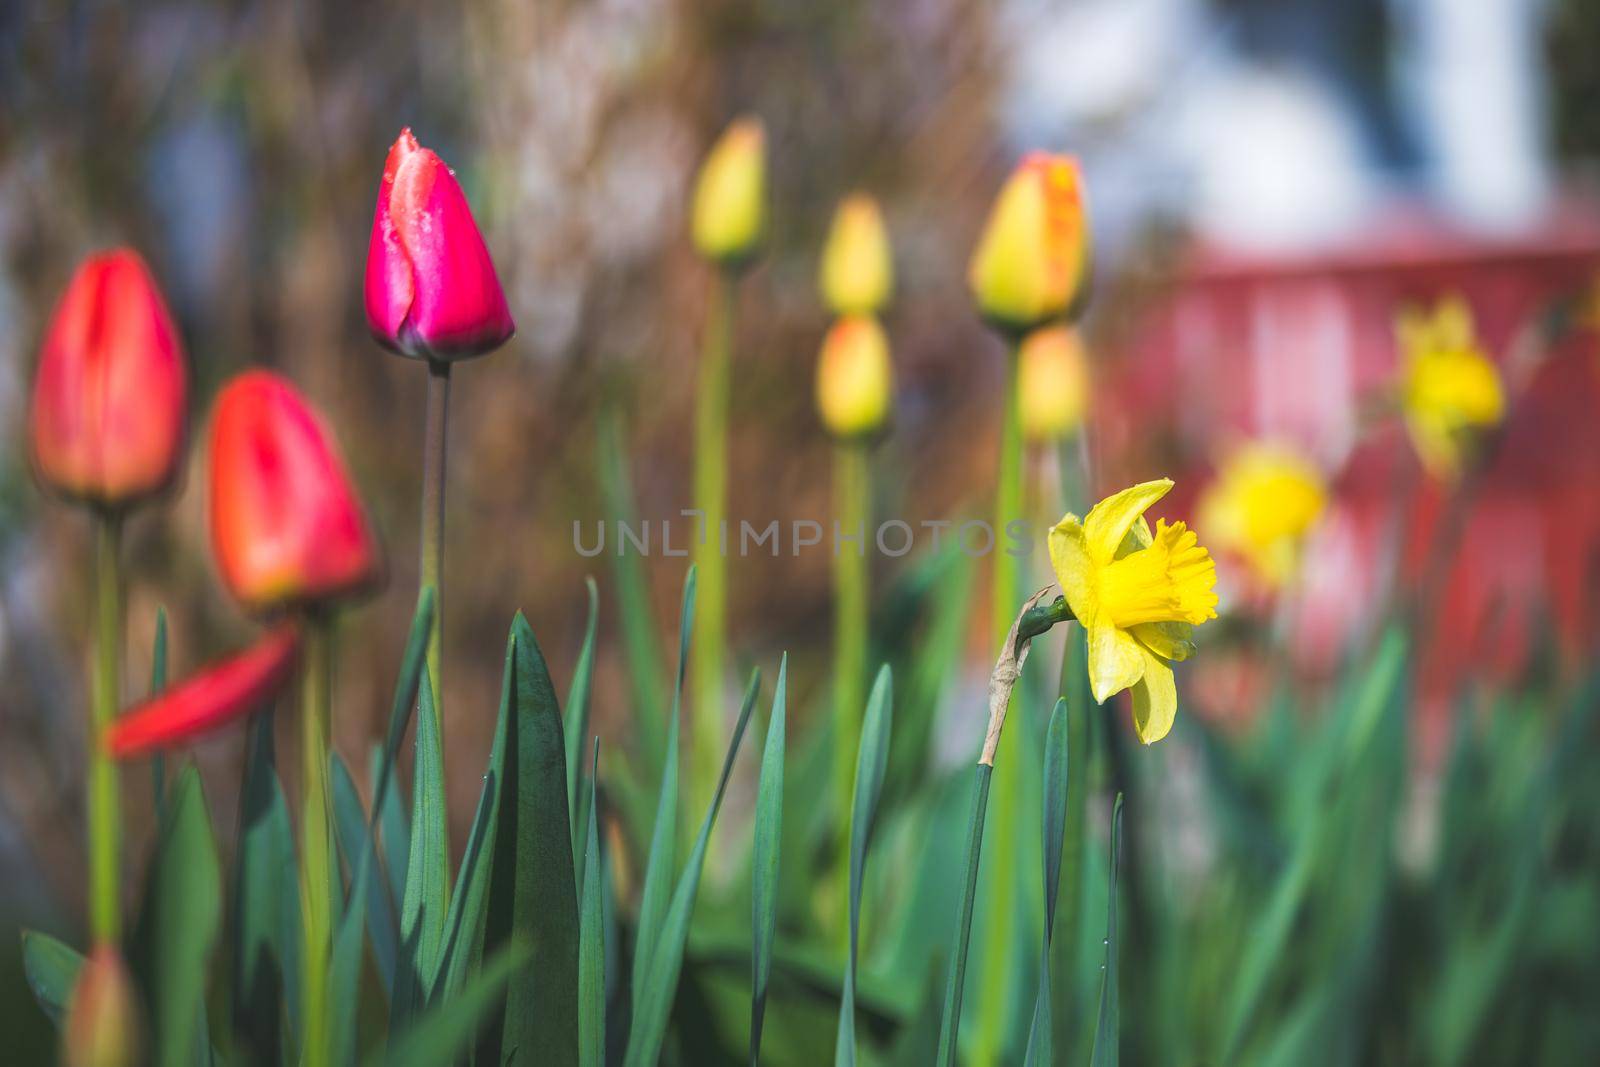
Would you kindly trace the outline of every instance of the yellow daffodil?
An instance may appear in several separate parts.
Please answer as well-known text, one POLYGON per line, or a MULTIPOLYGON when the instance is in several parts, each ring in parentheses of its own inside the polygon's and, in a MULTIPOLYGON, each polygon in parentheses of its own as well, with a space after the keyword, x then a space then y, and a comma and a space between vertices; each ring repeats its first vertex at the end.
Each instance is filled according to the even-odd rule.
POLYGON ((757 250, 765 229, 766 168, 764 128, 758 119, 747 117, 734 121, 720 137, 703 164, 695 188, 692 224, 694 244, 703 256, 727 267, 737 266, 749 260, 757 250))
POLYGON ((1436 478, 1451 480, 1460 475, 1465 455, 1479 433, 1498 425, 1504 416, 1505 400, 1499 371, 1476 340, 1470 308, 1459 297, 1441 300, 1432 312, 1410 308, 1398 318, 1397 335, 1401 351, 1400 399, 1411 438, 1425 468, 1436 478))
POLYGON ((1023 342, 1020 350, 1017 382, 1020 423, 1024 438, 1034 443, 1049 443, 1075 433, 1085 417, 1089 396, 1089 377, 1087 361, 1079 335, 1067 326, 1053 326, 1034 331, 1023 342))
POLYGON ((826 335, 819 359, 816 383, 816 400, 823 423, 834 436, 845 439, 870 435, 881 428, 888 416, 892 398, 892 371, 887 339, 879 323, 869 316, 848 316, 837 321, 826 335))
POLYGON ((1256 441, 1234 450, 1222 465, 1217 478, 1202 495, 1199 508, 1201 522, 1214 545, 1242 557, 1264 584, 1276 588, 1287 582, 1296 572, 1305 538, 1326 509, 1327 491, 1321 472, 1309 460, 1287 447, 1256 441))
POLYGON ((873 314, 882 311, 891 294, 893 282, 892 255, 887 231, 877 202, 869 195, 858 193, 846 197, 838 206, 823 252, 819 281, 821 292, 829 309, 839 315, 873 314))
POLYGON ((1100 703, 1124 689, 1132 689, 1134 727, 1142 743, 1150 744, 1165 736, 1174 722, 1177 700, 1174 674, 1167 661, 1183 661, 1193 652, 1192 627, 1216 616, 1215 567, 1211 556, 1184 523, 1159 521, 1153 533, 1142 514, 1172 488, 1172 480, 1162 479, 1134 485, 1099 502, 1082 521, 1070 512, 1049 531, 1048 542, 1053 569, 1071 610, 1087 632, 1089 678, 1095 699, 1100 703))
POLYGON ((1008 332, 1022 333, 1067 315, 1077 301, 1087 277, 1090 259, 1090 234, 1078 165, 1069 157, 1036 152, 1027 156, 1011 175, 998 196, 969 268, 969 285, 981 313, 993 325, 1008 332))

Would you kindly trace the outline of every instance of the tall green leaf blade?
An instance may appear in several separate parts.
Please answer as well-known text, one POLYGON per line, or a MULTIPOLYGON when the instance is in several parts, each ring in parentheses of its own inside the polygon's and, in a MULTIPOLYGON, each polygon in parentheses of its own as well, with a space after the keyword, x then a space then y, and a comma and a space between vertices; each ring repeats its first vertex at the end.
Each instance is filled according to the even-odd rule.
POLYGON ((329 774, 337 842, 350 873, 350 892, 355 893, 359 887, 365 899, 361 902, 366 929, 372 943, 374 959, 385 989, 385 995, 392 998, 394 969, 397 956, 397 924, 387 887, 383 881, 369 877, 363 879, 363 866, 376 870, 375 844, 368 829, 369 823, 355 782, 346 764, 337 753, 331 753, 329 774))
POLYGON ((649 965, 669 906, 675 859, 679 789, 679 759, 681 698, 688 657, 696 595, 696 569, 691 565, 687 572, 682 594, 677 667, 654 823, 637 920, 631 988, 632 1001, 636 1006, 643 1000, 649 965))
POLYGON ((403 1027, 428 1000, 437 975, 442 951, 447 903, 448 848, 442 758, 438 743, 439 734, 429 674, 425 667, 418 691, 418 720, 416 733, 409 864, 400 917, 400 941, 395 980, 391 1029, 403 1027))
MULTIPOLYGON (((158 607, 152 653, 152 674, 149 694, 154 697, 166 687, 168 671, 168 622, 165 607, 158 607)), ((165 755, 158 751, 151 756, 152 790, 157 826, 164 824, 167 809, 166 793, 165 755)))
MULTIPOLYGON (((508 982, 517 969, 525 964, 530 954, 519 945, 510 945, 488 960, 480 972, 454 997, 428 1012, 394 1040, 388 1050, 374 1055, 367 1060, 369 1067, 431 1067, 456 1062, 471 1045, 475 1035, 484 1027, 503 996, 508 982)), ((519 1063, 542 1064, 541 1060, 518 1060, 519 1063)))
POLYGON ((78 973, 84 962, 82 955, 54 937, 34 930, 24 930, 21 938, 24 970, 27 981, 40 1007, 54 1024, 61 1025, 78 973))
POLYGON ((217 937, 222 913, 220 864, 198 773, 191 765, 178 775, 172 790, 170 821, 157 846, 147 887, 146 902, 131 955, 152 1018, 152 1063, 160 1067, 184 1067, 209 1060, 210 1047, 205 1010, 208 959, 217 937))
POLYGON ((582 851, 582 826, 576 815, 581 811, 580 796, 582 773, 581 760, 585 739, 588 735, 589 709, 598 614, 598 589, 593 577, 585 579, 588 596, 588 612, 584 638, 569 689, 565 713, 564 729, 569 809, 574 815, 573 838, 573 851, 575 855, 582 851))
POLYGON ((1110 865, 1108 882, 1107 920, 1102 990, 1091 1062, 1092 1067, 1116 1067, 1119 1061, 1119 1001, 1117 903, 1121 854, 1121 829, 1123 813, 1123 796, 1118 793, 1113 809, 1110 834, 1110 865))
POLYGON ((287 1000, 296 1014, 299 1009, 298 991, 299 973, 299 893, 283 891, 285 886, 297 886, 297 857, 288 806, 275 769, 272 715, 260 714, 252 722, 240 805, 238 841, 233 872, 231 1015, 233 1030, 266 1058, 277 1059, 282 1038, 282 1016, 287 1000))
MULTIPOLYGON (((652 952, 642 963, 649 969, 643 984, 643 995, 635 1002, 625 1061, 627 1067, 653 1067, 658 1064, 679 979, 691 916, 710 837, 740 745, 759 691, 759 671, 753 672, 713 796, 652 952)), ((642 961, 636 956, 635 967, 642 961)))
POLYGON ((760 771, 754 828, 752 871, 753 927, 752 942, 752 1009, 750 1029, 750 1061, 753 1067, 758 1063, 765 1009, 775 941, 782 827, 782 808, 786 735, 787 653, 781 658, 760 771))
POLYGON ((363 956, 363 932, 367 925, 369 899, 385 892, 370 862, 357 861, 353 866, 354 873, 344 912, 335 930, 330 958, 327 988, 329 1028, 328 1048, 332 1050, 333 1062, 346 1064, 355 1062, 356 1044, 356 1012, 351 1008, 359 1001, 359 978, 363 956))
POLYGON ((968 844, 964 869, 963 891, 957 917, 953 961, 947 979, 936 1060, 939 1067, 955 1067, 959 1041, 959 1028, 962 1006, 985 817, 993 767, 980 762, 976 768, 973 802, 968 830, 968 844))
POLYGON ((509 716, 495 840, 484 952, 514 941, 529 946, 531 954, 510 980, 498 1049, 485 1049, 490 1058, 516 1056, 517 1062, 558 1065, 576 1063, 578 1039, 578 954, 579 920, 565 777, 566 759, 561 712, 543 655, 524 617, 519 613, 513 622, 515 715, 509 716))
POLYGON ((595 798, 599 744, 596 737, 589 781, 589 810, 591 814, 585 829, 585 871, 580 906, 579 1005, 579 1062, 582 1067, 605 1067, 606 1006, 605 955, 603 911, 604 871, 600 865, 595 798))
POLYGON ((1069 730, 1067 701, 1058 697, 1049 722, 1044 752, 1043 838, 1043 864, 1045 921, 1039 983, 1032 1026, 1024 1064, 1050 1064, 1054 1063, 1050 955, 1060 878, 1062 854, 1068 810, 1069 730))
MULTIPOLYGON (((377 811, 379 853, 389 886, 390 900, 396 902, 404 900, 405 880, 409 864, 410 823, 400 791, 387 787, 377 811)), ((373 744, 369 756, 369 781, 376 787, 380 777, 380 769, 385 759, 384 743, 380 741, 373 744)))
POLYGON ((856 1056, 855 1037, 855 994, 861 896, 867 850, 870 843, 878 802, 887 765, 892 715, 892 677, 888 665, 879 670, 869 697, 861 731, 852 798, 849 870, 849 944, 839 1018, 835 1056, 836 1065, 854 1065, 856 1056))

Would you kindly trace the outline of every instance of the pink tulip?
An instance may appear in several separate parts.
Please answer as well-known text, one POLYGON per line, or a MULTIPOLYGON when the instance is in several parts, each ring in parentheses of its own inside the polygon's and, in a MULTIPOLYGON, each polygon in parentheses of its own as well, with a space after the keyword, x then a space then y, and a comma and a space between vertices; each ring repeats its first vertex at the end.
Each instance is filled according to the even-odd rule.
POLYGON ((408 357, 444 361, 472 358, 503 345, 515 329, 495 268, 456 176, 433 151, 421 146, 408 128, 403 130, 388 155, 379 191, 370 242, 365 285, 365 304, 370 331, 383 346, 408 357))

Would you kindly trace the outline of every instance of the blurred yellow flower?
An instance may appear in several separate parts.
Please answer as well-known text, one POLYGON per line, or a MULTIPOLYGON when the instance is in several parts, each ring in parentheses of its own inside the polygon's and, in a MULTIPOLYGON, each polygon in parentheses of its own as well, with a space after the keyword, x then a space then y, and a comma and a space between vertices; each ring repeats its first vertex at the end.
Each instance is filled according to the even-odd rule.
POLYGON ((1400 400, 1411 437, 1424 467, 1436 478, 1450 480, 1460 475, 1466 453, 1479 433, 1499 424, 1504 415, 1505 401, 1499 370, 1483 351, 1475 335, 1470 309, 1459 296, 1441 300, 1431 312, 1414 308, 1404 310, 1397 320, 1397 336, 1401 352, 1400 400))
POLYGON ((1049 443, 1071 435, 1078 430, 1086 414, 1090 390, 1088 364, 1081 339, 1074 330, 1062 325, 1043 328, 1028 335, 1020 347, 1017 383, 1020 425, 1025 439, 1037 443, 1049 443))
POLYGON ((1087 275, 1090 256, 1090 236, 1078 166, 1072 158, 1037 152, 1029 154, 1012 174, 998 196, 969 269, 969 285, 983 317, 1000 329, 1020 334, 1066 315, 1076 302, 1087 275))
POLYGON ((819 359, 816 383, 816 398, 821 419, 830 433, 839 438, 852 438, 872 434, 881 428, 889 415, 892 398, 892 371, 887 339, 879 323, 870 316, 848 316, 838 320, 826 334, 819 359))
POLYGON ((1282 587, 1297 571, 1304 540, 1326 509, 1327 491, 1321 471, 1304 456, 1283 446, 1254 441, 1233 451, 1225 460, 1216 479, 1203 493, 1199 507, 1200 519, 1214 546, 1241 556, 1265 585, 1282 587))
POLYGON ((1215 567, 1210 555, 1184 523, 1159 522, 1153 534, 1142 514, 1172 488, 1172 480, 1162 479, 1136 485, 1100 501, 1082 521, 1070 512, 1049 531, 1048 544, 1053 567, 1071 610, 1087 632, 1089 677, 1095 700, 1101 703, 1122 689, 1132 689, 1134 726, 1140 740, 1148 745, 1166 736, 1174 720, 1177 702, 1174 674, 1167 661, 1183 661, 1193 653, 1192 627, 1216 616, 1215 567))
POLYGON ((857 193, 844 198, 836 211, 824 249, 820 270, 819 284, 824 301, 832 312, 838 315, 871 314, 882 311, 890 298, 893 282, 892 253, 887 231, 877 202, 869 195, 857 193))
POLYGON ((766 169, 764 128, 758 118, 744 117, 733 122, 715 144, 701 168, 694 193, 692 227, 695 246, 704 257, 726 266, 737 266, 755 255, 765 228, 766 169))

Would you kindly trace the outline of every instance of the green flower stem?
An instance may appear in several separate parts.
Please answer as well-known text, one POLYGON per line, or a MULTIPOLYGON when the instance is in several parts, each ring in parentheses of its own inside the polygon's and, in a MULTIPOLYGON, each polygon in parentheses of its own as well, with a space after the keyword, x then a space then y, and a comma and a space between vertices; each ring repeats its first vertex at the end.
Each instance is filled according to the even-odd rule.
POLYGON ((88 735, 87 808, 91 929, 96 942, 117 943, 120 937, 119 867, 120 827, 118 777, 115 764, 103 747, 103 735, 118 712, 122 626, 122 609, 119 555, 121 516, 112 512, 102 512, 96 518, 96 656, 92 682, 92 720, 88 735))
MULTIPOLYGON (((994 872, 994 892, 990 893, 983 955, 980 964, 980 995, 974 1064, 987 1065, 1002 1063, 1007 1027, 1020 993, 1014 987, 1018 956, 1013 950, 1017 937, 1018 901, 1014 898, 1023 876, 1017 867, 1019 853, 1018 832, 1022 824, 1022 775, 1018 773, 1024 749, 1023 729, 1015 729, 1001 737, 996 763, 1011 770, 1001 775, 995 788, 990 871, 994 872)), ((1020 338, 1013 338, 1008 347, 1004 382, 999 465, 994 524, 992 625, 1003 643, 1021 600, 1019 559, 1007 551, 1006 525, 1022 516, 1023 474, 1017 372, 1020 338)))
POLYGON ((866 446, 861 440, 839 441, 834 448, 834 514, 841 536, 833 562, 834 602, 833 814, 838 830, 837 858, 841 890, 846 887, 850 846, 850 828, 857 745, 864 710, 868 644, 869 580, 867 549, 870 496, 870 476, 866 446), (842 541, 842 537, 854 536, 861 533, 858 542, 842 541))
POLYGON ((727 435, 730 382, 730 357, 735 279, 729 271, 717 270, 710 285, 706 332, 697 385, 695 421, 694 500, 702 518, 693 556, 698 576, 698 606, 694 627, 694 709, 691 750, 695 804, 709 802, 720 770, 723 724, 722 695, 726 633, 726 561, 720 535, 726 515, 727 477, 727 435))
POLYGON ((327 992, 333 916, 333 848, 328 786, 329 717, 331 681, 332 638, 329 620, 321 614, 307 618, 302 665, 302 766, 303 788, 301 862, 302 968, 303 1067, 324 1067, 331 1062, 329 1007, 327 992))
POLYGON ((435 589, 435 607, 427 650, 427 664, 433 692, 437 738, 442 748, 443 704, 441 698, 441 674, 440 669, 444 591, 442 580, 446 462, 451 365, 444 361, 430 359, 427 363, 428 373, 420 534, 420 586, 435 589))

